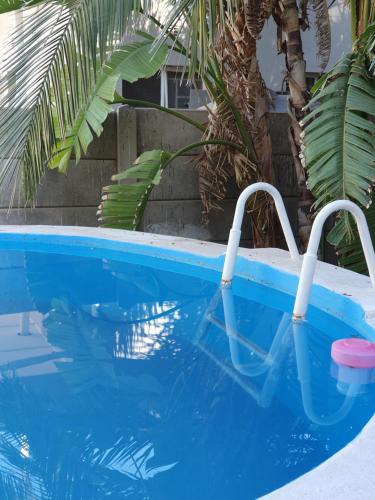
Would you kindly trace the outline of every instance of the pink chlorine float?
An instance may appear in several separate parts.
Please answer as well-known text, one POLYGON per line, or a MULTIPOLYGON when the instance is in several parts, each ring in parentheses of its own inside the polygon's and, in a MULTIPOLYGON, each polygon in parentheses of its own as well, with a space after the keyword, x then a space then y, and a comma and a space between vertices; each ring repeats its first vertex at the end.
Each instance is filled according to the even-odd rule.
POLYGON ((331 358, 339 365, 355 368, 375 368, 375 343, 364 339, 356 338, 346 338, 348 339, 343 339, 333 342, 331 349, 331 358))

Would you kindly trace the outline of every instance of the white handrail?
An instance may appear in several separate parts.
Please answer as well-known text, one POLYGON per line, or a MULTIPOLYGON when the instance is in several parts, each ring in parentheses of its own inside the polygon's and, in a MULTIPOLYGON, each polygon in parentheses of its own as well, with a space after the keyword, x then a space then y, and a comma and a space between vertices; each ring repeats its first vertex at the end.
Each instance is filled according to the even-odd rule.
POLYGON ((269 351, 260 353, 255 349, 257 346, 248 340, 248 346, 241 342, 241 336, 237 330, 237 317, 235 311, 233 292, 232 287, 224 287, 221 289, 223 306, 225 326, 225 332, 228 337, 229 346, 232 364, 242 375, 254 377, 262 374, 269 370, 271 366, 274 362, 280 349, 280 345, 285 341, 285 333, 290 322, 290 314, 284 314, 277 329, 269 351), (248 356, 249 361, 253 358, 262 358, 261 362, 257 364, 252 363, 242 363, 240 353, 242 351, 255 356, 248 356))
POLYGON ((317 254, 323 228, 326 219, 335 212, 339 210, 345 210, 351 213, 354 217, 357 225, 360 238, 367 264, 372 285, 375 289, 375 254, 370 235, 366 219, 361 209, 353 202, 346 200, 340 200, 329 203, 319 213, 316 218, 313 225, 306 254, 304 256, 298 287, 293 313, 293 319, 297 321, 305 319, 313 279, 318 258, 317 254))
POLYGON ((357 377, 355 382, 348 383, 345 392, 345 396, 340 406, 332 414, 322 415, 314 407, 314 399, 312 391, 312 382, 311 363, 308 343, 309 329, 308 325, 303 322, 292 322, 290 313, 284 313, 279 324, 268 353, 248 339, 247 333, 244 338, 237 329, 236 314, 232 287, 221 287, 211 300, 202 319, 194 344, 231 377, 263 408, 269 407, 275 395, 280 379, 280 374, 285 358, 288 354, 292 337, 294 341, 297 375, 301 390, 301 401, 306 416, 314 423, 321 426, 328 426, 333 425, 345 418, 354 405, 356 396, 361 392, 361 382, 357 377), (231 365, 221 356, 210 350, 202 340, 210 324, 219 328, 228 336, 231 365), (221 295, 225 324, 216 321, 213 314, 220 304, 221 295), (265 375, 260 385, 258 380, 253 380, 261 375, 265 375), (256 363, 245 358, 251 358, 262 359, 256 363))
POLYGON ((231 361, 234 367, 238 372, 247 377, 253 378, 266 373, 266 376, 261 388, 258 393, 257 401, 259 405, 265 408, 270 405, 274 396, 278 384, 281 367, 283 361, 289 345, 291 329, 291 319, 290 314, 284 313, 280 321, 268 353, 264 352, 260 357, 259 352, 260 348, 248 340, 248 346, 241 340, 241 336, 237 330, 237 326, 233 291, 231 287, 221 287, 225 325, 224 330, 228 338, 231 361), (263 358, 261 362, 256 364, 250 361, 251 357, 256 358, 263 358), (243 363, 241 353, 246 353, 247 360, 243 363))
POLYGON ((268 183, 259 182, 248 186, 241 194, 237 202, 233 223, 230 233, 227 248, 223 270, 221 281, 222 285, 230 285, 233 277, 234 270, 241 234, 241 228, 246 205, 248 198, 257 191, 264 191, 271 195, 275 203, 276 208, 284 234, 292 260, 298 260, 300 256, 286 211, 282 198, 278 190, 268 183))
POLYGON ((294 322, 292 327, 295 349, 296 363, 298 378, 301 390, 301 399, 305 414, 312 422, 320 426, 330 426, 339 422, 348 415, 354 404, 356 395, 358 395, 360 386, 359 384, 348 384, 348 388, 346 392, 345 397, 340 407, 332 414, 323 416, 315 411, 313 402, 315 401, 312 394, 311 373, 311 361, 308 346, 308 329, 304 323, 298 323, 294 322))
POLYGON ((252 396, 261 407, 268 407, 271 403, 278 384, 281 367, 291 340, 291 315, 284 313, 278 327, 268 353, 248 339, 247 335, 243 336, 237 331, 236 316, 232 287, 220 287, 211 299, 197 330, 197 334, 193 342, 203 352, 240 385, 246 392, 252 396), (210 324, 224 332, 228 339, 231 364, 228 363, 213 351, 207 348, 202 340, 207 332, 210 324), (221 297, 224 315, 224 324, 217 320, 214 313, 219 307, 221 297), (253 378, 266 374, 261 386, 256 382, 252 382, 253 378), (249 359, 244 361, 244 357, 249 359))

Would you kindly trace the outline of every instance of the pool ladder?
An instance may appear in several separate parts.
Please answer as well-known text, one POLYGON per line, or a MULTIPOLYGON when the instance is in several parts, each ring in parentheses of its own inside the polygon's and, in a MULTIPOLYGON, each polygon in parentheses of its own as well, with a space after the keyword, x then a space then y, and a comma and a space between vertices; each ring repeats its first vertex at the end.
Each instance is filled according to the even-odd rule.
MULTIPOLYGON (((375 254, 366 219, 362 210, 355 204, 348 200, 338 200, 328 204, 319 212, 314 221, 307 249, 303 259, 293 312, 293 320, 298 321, 304 320, 307 310, 318 257, 317 258, 318 249, 324 224, 328 217, 338 210, 345 210, 352 214, 356 222, 372 285, 375 289, 375 254)), ((281 225, 292 260, 299 262, 301 257, 296 243, 281 195, 275 187, 267 183, 259 182, 248 186, 241 194, 237 203, 232 227, 230 232, 221 281, 222 287, 231 287, 241 235, 241 230, 246 204, 250 196, 259 191, 264 191, 271 195, 274 201, 281 225)))
POLYGON ((233 380, 253 398, 259 406, 265 408, 270 406, 277 388, 281 367, 291 341, 290 317, 287 313, 283 314, 268 352, 249 339, 247 335, 243 335, 238 331, 236 323, 237 319, 232 288, 230 287, 219 288, 210 301, 203 315, 195 336, 194 344, 213 361, 233 380), (205 340, 211 325, 227 336, 230 358, 230 363, 214 352, 205 340), (220 302, 223 306, 224 322, 220 321, 215 315, 220 302), (253 379, 264 374, 264 380, 261 385, 253 379))
POLYGON ((320 426, 330 426, 342 420, 351 410, 361 387, 361 382, 357 380, 347 383, 343 401, 336 410, 329 414, 322 414, 314 408, 314 399, 312 389, 311 361, 308 345, 308 327, 305 323, 292 321, 289 314, 283 312, 268 352, 249 339, 247 334, 243 335, 237 330, 237 317, 232 287, 227 286, 220 288, 210 301, 199 326, 194 341, 195 345, 225 373, 252 397, 260 407, 267 408, 271 405, 277 390, 282 369, 289 352, 290 343, 294 342, 297 372, 301 395, 301 401, 304 412, 311 422, 320 426), (227 336, 230 359, 230 364, 221 356, 209 349, 209 342, 205 342, 205 337, 211 325, 217 328, 227 336), (221 300, 224 316, 224 324, 219 320, 215 314, 221 300), (262 375, 264 380, 253 380, 262 375))

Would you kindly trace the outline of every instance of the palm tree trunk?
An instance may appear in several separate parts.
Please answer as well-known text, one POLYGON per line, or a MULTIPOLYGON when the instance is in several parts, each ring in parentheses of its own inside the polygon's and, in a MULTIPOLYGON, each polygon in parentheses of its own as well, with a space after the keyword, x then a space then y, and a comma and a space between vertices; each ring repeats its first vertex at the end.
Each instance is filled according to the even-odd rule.
POLYGON ((278 27, 278 46, 279 52, 285 53, 287 70, 286 79, 289 85, 290 95, 288 103, 288 111, 291 121, 291 125, 289 129, 289 139, 294 162, 298 189, 298 232, 300 244, 302 250, 306 249, 312 225, 310 214, 313 199, 311 194, 307 187, 306 180, 306 175, 300 159, 301 145, 301 128, 299 123, 304 115, 304 108, 307 98, 306 73, 305 69, 306 65, 302 48, 299 13, 296 0, 280 0, 274 12, 274 17, 278 27))
MULTIPOLYGON (((228 179, 234 176, 237 184, 241 189, 256 181, 275 183, 272 164, 272 147, 268 121, 269 97, 259 69, 256 57, 256 40, 248 28, 249 20, 242 11, 237 17, 234 24, 228 22, 225 29, 219 32, 215 47, 216 58, 219 63, 221 76, 225 89, 239 114, 241 120, 252 139, 256 160, 256 164, 237 151, 226 150, 219 146, 208 146, 199 158, 198 162, 200 174, 200 191, 206 217, 212 208, 217 208, 220 201, 224 198, 228 179)), ((249 209, 252 215, 252 229, 254 245, 258 247, 274 246, 279 243, 279 230, 274 205, 264 194, 260 193, 249 201, 249 209)), ((210 118, 207 136, 241 142, 236 117, 229 107, 227 100, 218 98, 215 103, 216 107, 210 118)), ((259 21, 258 26, 263 27, 259 21)))

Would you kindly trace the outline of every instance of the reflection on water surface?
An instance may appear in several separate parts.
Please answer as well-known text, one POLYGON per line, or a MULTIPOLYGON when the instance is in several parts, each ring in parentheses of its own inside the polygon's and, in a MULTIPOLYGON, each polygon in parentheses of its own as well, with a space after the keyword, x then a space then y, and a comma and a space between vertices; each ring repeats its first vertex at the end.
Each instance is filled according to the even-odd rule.
POLYGON ((357 334, 343 324, 324 316, 320 330, 306 324, 294 327, 284 309, 291 299, 263 286, 238 281, 234 289, 218 290, 215 284, 205 280, 134 264, 61 255, 2 251, 0 259, 0 499, 133 499, 170 500, 246 499, 255 498, 284 484, 325 460, 355 436, 374 411, 373 376, 351 378, 331 366, 330 345, 333 339, 357 334))

